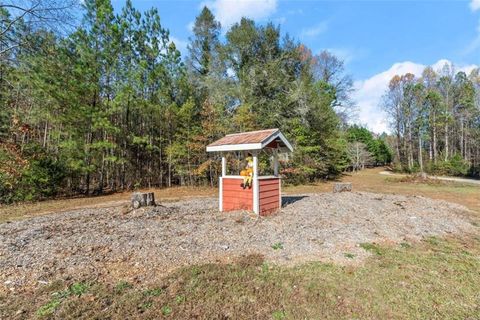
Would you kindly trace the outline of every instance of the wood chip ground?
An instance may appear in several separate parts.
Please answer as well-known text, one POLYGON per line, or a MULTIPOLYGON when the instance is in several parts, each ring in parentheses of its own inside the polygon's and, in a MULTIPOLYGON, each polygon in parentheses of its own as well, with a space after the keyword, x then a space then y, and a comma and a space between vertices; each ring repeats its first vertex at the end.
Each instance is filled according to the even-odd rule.
POLYGON ((210 262, 228 262, 241 255, 260 252, 270 262, 291 265, 313 260, 345 264, 359 263, 370 254, 358 245, 365 242, 386 243, 414 242, 428 236, 442 236, 452 234, 471 234, 480 231, 470 222, 468 209, 459 205, 413 196, 401 196, 354 192, 350 193, 339 193, 309 194, 284 197, 284 207, 281 213, 270 217, 260 218, 248 212, 217 213, 217 200, 213 198, 198 198, 167 204, 158 207, 133 210, 118 208, 86 209, 0 224, 0 290, 15 291, 40 286, 57 279, 91 279, 116 282, 122 279, 139 283, 148 283, 176 268, 186 265, 210 262))

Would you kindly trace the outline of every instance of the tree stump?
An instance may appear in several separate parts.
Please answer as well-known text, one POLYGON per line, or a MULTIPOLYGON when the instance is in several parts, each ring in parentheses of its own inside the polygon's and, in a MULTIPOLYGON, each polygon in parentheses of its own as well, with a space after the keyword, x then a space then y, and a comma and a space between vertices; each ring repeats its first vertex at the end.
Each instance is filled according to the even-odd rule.
POLYGON ((418 177, 422 180, 426 180, 428 179, 428 175, 424 172, 420 172, 419 174, 418 172, 418 177))
POLYGON ((136 209, 141 207, 148 206, 155 206, 154 192, 144 193, 136 192, 132 194, 131 203, 132 203, 132 207, 136 209))
POLYGON ((342 192, 348 192, 352 191, 352 184, 350 183, 335 183, 333 188, 333 192, 335 193, 342 192))

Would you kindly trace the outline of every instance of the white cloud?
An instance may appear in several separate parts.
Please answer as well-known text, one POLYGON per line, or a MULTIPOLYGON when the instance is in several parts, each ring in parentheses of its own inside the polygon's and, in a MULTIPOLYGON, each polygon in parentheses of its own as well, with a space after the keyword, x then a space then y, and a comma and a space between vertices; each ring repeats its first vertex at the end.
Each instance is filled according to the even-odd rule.
POLYGON ((470 7, 472 11, 476 11, 480 9, 480 0, 471 0, 470 3, 470 7))
POLYGON ((328 30, 328 25, 327 21, 323 21, 314 26, 309 28, 303 29, 300 36, 303 38, 306 37, 315 37, 328 30))
POLYGON ((384 132, 388 132, 388 124, 385 113, 381 109, 382 96, 387 88, 389 82, 394 75, 399 74, 412 73, 418 75, 423 71, 424 65, 408 62, 395 63, 390 69, 375 75, 368 79, 354 82, 355 90, 353 98, 356 102, 359 108, 359 124, 366 125, 371 130, 378 133, 384 132))
POLYGON ((435 70, 435 71, 440 72, 445 65, 446 64, 447 64, 456 72, 462 71, 466 73, 467 75, 474 69, 478 67, 478 66, 474 64, 466 65, 459 65, 453 64, 450 60, 446 59, 440 59, 440 60, 430 66, 435 70))
POLYGON ((206 6, 212 10, 216 18, 221 24, 223 29, 226 29, 238 21, 243 17, 247 17, 256 20, 263 19, 273 14, 277 8, 277 0, 215 0, 211 1, 202 2, 201 7, 206 6))
MULTIPOLYGON (((359 80, 354 83, 355 90, 353 97, 359 108, 359 116, 358 123, 366 126, 371 130, 377 133, 389 132, 387 117, 381 107, 382 97, 387 89, 389 83, 393 76, 409 73, 420 76, 426 66, 422 64, 407 61, 393 64, 389 69, 364 80, 359 80)), ((434 70, 439 70, 447 63, 452 65, 451 61, 442 59, 431 65, 434 70)), ((464 71, 468 74, 473 69, 477 67, 476 65, 466 65, 459 68, 455 67, 455 71, 464 71)))

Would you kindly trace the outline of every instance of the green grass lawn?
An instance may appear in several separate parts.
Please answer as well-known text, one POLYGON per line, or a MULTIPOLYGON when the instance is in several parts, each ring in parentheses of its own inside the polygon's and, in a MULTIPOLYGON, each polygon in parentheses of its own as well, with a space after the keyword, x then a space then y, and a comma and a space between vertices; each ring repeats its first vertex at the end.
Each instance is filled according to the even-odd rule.
POLYGON ((464 239, 451 239, 429 238, 417 244, 404 243, 394 247, 380 247, 374 244, 361 244, 373 254, 364 265, 354 267, 319 263, 310 263, 295 267, 282 267, 264 263, 262 256, 254 255, 241 258, 234 264, 211 264, 190 266, 179 270, 149 287, 141 287, 120 280, 116 283, 106 284, 87 279, 80 282, 68 283, 58 281, 36 292, 0 298, 0 318, 9 318, 22 309, 21 316, 25 318, 92 319, 162 318, 183 319, 199 318, 204 319, 421 319, 480 319, 480 238, 464 239))

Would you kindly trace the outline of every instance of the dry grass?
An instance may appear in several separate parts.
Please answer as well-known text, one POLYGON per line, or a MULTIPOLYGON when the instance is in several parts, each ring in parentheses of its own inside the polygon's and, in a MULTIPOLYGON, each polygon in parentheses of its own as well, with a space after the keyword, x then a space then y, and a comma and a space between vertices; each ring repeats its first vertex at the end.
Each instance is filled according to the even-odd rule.
MULTIPOLYGON (((123 192, 108 195, 91 197, 83 197, 64 199, 50 200, 31 203, 24 203, 13 205, 0 205, 0 223, 10 221, 28 218, 40 215, 69 211, 81 208, 100 208, 122 206, 129 203, 132 192, 123 192)), ((166 202, 175 201, 191 197, 195 197, 212 196, 216 195, 216 190, 208 187, 174 187, 163 189, 144 189, 139 191, 146 192, 154 192, 157 201, 166 202)))
MULTIPOLYGON (((447 182, 435 180, 422 182, 417 180, 414 181, 407 177, 391 177, 379 174, 384 168, 362 170, 358 173, 344 175, 340 181, 352 183, 354 190, 378 193, 413 195, 420 195, 436 199, 444 200, 464 205, 480 213, 480 186, 465 184, 454 182, 447 182)), ((50 200, 33 203, 25 203, 7 206, 0 206, 0 222, 10 221, 58 212, 63 212, 81 208, 104 207, 121 206, 129 202, 131 192, 125 192, 108 195, 91 197, 83 197, 67 199, 50 200)), ((217 196, 217 188, 201 187, 174 187, 166 189, 145 189, 141 192, 153 191, 157 200, 162 201, 174 201, 190 197, 217 196)), ((334 181, 314 184, 297 186, 287 186, 282 190, 286 194, 328 192, 332 191, 334 181)))
MULTIPOLYGON (((470 209, 476 211, 480 218, 480 186, 471 184, 465 184, 456 182, 438 181, 430 182, 429 180, 422 182, 417 180, 409 182, 407 177, 393 177, 379 174, 385 168, 376 168, 362 171, 358 173, 348 174, 340 179, 344 182, 351 182, 353 186, 353 191, 363 191, 377 193, 412 195, 418 195, 459 204, 464 205, 470 209)), ((288 194, 318 192, 332 192, 334 182, 327 182, 310 185, 294 186, 284 188, 284 192, 288 194)))
POLYGON ((421 243, 413 245, 406 243, 393 247, 384 247, 373 244, 363 244, 364 249, 374 253, 366 265, 359 267, 343 267, 329 264, 311 263, 293 268, 278 267, 264 262, 262 256, 254 255, 241 258, 234 264, 209 264, 184 268, 177 271, 150 287, 143 287, 120 280, 116 283, 98 283, 93 278, 73 283, 57 281, 36 292, 7 297, 0 297, 0 318, 17 319, 26 318, 83 319, 149 319, 160 318, 183 319, 431 319, 477 319, 480 315, 478 285, 480 281, 480 238, 466 240, 429 238, 421 243))
MULTIPOLYGON (((347 174, 340 179, 345 182, 351 182, 355 191, 364 191, 378 193, 413 195, 420 195, 436 199, 444 200, 464 205, 477 212, 480 218, 480 186, 451 182, 438 182, 433 183, 414 181, 410 183, 403 178, 391 177, 379 174, 384 168, 366 169, 356 174, 347 174)), ((63 212, 81 208, 121 206, 129 202, 131 191, 109 195, 93 197, 84 197, 69 199, 51 200, 34 203, 29 203, 7 206, 0 206, 0 223, 10 221, 57 212, 63 212)), ((173 201, 190 197, 217 196, 217 188, 201 187, 175 187, 167 189, 149 189, 141 191, 153 191, 157 200, 162 201, 173 201)), ((308 185, 294 186, 288 186, 283 189, 284 194, 314 193, 319 192, 332 192, 333 182, 325 182, 308 185)))

